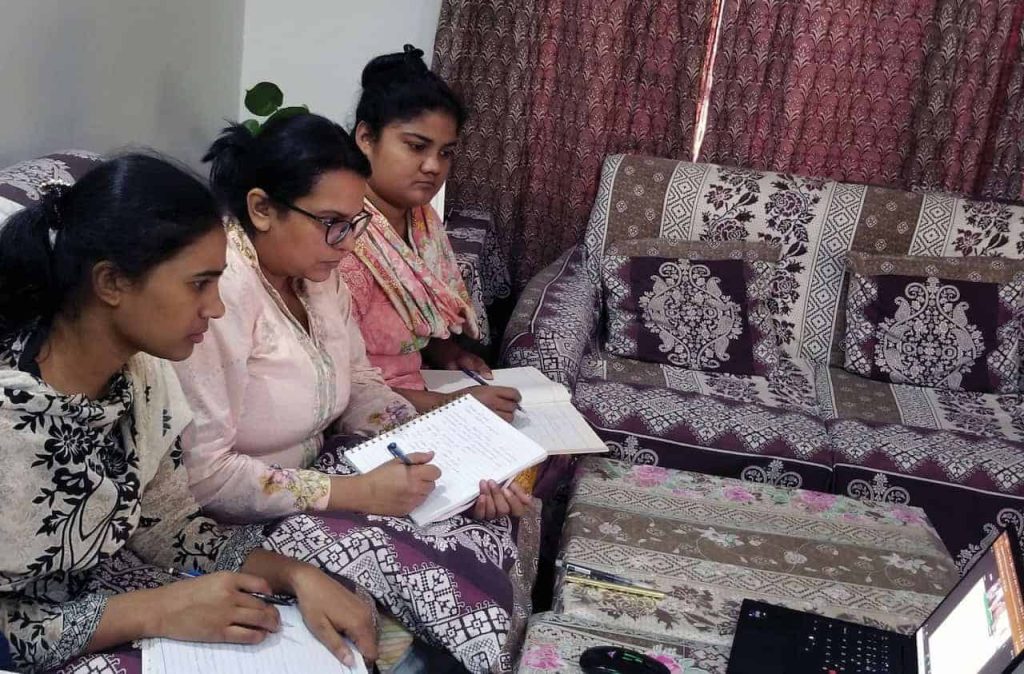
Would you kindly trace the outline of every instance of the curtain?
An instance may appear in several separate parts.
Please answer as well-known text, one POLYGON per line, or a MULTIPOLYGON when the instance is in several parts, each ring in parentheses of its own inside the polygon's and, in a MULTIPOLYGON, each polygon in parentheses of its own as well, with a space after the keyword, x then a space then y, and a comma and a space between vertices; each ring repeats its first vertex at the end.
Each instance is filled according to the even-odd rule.
POLYGON ((996 114, 998 122, 989 135, 989 140, 982 157, 987 163, 979 178, 978 193, 984 197, 1020 201, 1024 200, 1024 1, 1018 6, 1014 27, 1003 64, 1004 78, 1004 99, 996 114))
POLYGON ((934 0, 730 0, 726 5, 709 103, 708 127, 701 153, 703 161, 861 182, 897 184, 912 141, 911 123, 919 96, 917 85, 924 69, 927 18, 934 11, 934 0))
POLYGON ((462 96, 471 111, 449 181, 448 197, 461 207, 481 207, 491 211, 517 287, 580 238, 596 193, 600 167, 607 154, 622 152, 688 157, 691 153, 698 99, 715 0, 444 0, 434 54, 435 69, 462 96))
POLYGON ((849 0, 841 4, 830 0, 730 0, 726 3, 709 104, 708 127, 700 155, 704 161, 788 172, 908 189, 937 190, 1015 199, 1021 190, 1011 184, 1015 164, 1019 177, 1020 136, 1021 92, 1020 53, 1008 51, 1022 0, 849 0), (994 176, 987 180, 988 147, 1000 153, 994 176))

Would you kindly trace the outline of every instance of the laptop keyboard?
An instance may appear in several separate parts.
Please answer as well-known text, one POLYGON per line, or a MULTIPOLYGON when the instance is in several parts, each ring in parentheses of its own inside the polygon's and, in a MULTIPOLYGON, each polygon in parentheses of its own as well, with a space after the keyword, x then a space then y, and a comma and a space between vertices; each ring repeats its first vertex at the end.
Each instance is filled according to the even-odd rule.
POLYGON ((886 674, 897 671, 901 665, 900 648, 896 640, 883 631, 834 621, 814 616, 808 616, 808 635, 804 641, 802 650, 806 660, 823 663, 820 671, 824 674, 886 674))

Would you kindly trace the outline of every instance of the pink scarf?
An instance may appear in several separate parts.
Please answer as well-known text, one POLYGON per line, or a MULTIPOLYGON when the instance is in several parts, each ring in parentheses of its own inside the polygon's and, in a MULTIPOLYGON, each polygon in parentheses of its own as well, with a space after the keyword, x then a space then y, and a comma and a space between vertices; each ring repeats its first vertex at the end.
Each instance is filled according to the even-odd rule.
POLYGON ((423 348, 431 338, 447 339, 453 333, 466 335, 475 339, 479 337, 477 319, 442 222, 434 209, 428 205, 412 209, 409 218, 408 236, 411 246, 399 237, 384 215, 365 199, 365 206, 372 216, 366 232, 359 238, 354 253, 370 271, 405 324, 416 338, 417 348, 423 348))

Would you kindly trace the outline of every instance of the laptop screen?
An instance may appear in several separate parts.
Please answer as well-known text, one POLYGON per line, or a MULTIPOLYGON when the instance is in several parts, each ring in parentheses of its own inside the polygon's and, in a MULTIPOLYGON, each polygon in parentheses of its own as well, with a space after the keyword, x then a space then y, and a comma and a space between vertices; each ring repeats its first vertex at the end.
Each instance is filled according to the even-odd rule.
POLYGON ((1000 674, 1024 648, 1024 603, 1021 596, 1020 571, 1016 567, 1009 533, 1003 531, 916 633, 918 672, 922 674, 1000 674))

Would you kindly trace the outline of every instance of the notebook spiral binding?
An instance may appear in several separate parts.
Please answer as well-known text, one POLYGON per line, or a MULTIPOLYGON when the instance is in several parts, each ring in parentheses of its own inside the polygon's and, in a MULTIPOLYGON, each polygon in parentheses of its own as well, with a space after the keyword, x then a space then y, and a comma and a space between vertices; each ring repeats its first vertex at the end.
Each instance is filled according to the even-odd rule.
MULTIPOLYGON (((460 402, 465 398, 470 397, 469 393, 458 396, 448 402, 438 406, 402 424, 377 435, 366 438, 364 441, 348 449, 341 455, 344 459, 350 452, 354 452, 363 448, 367 445, 392 437, 404 429, 414 426, 423 421, 455 405, 460 402)), ((357 470, 354 465, 348 462, 351 468, 357 470)))

